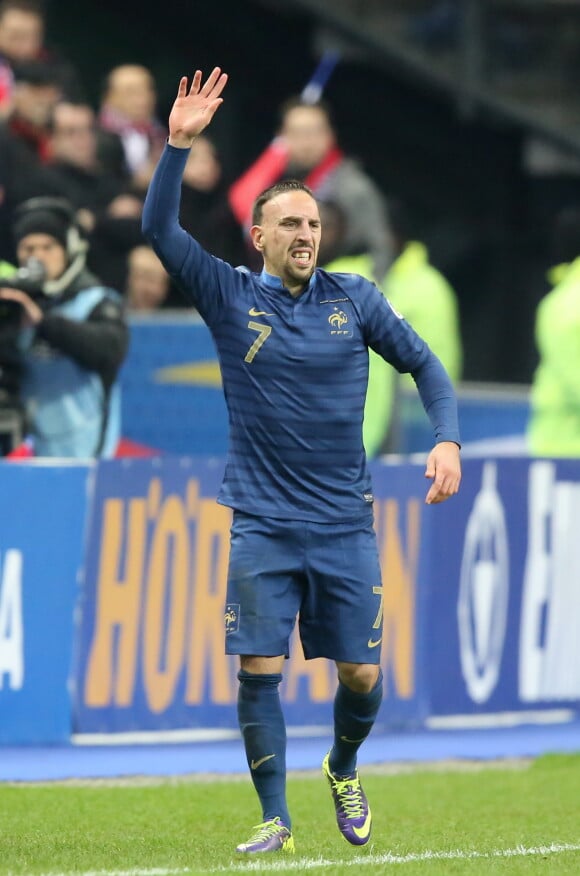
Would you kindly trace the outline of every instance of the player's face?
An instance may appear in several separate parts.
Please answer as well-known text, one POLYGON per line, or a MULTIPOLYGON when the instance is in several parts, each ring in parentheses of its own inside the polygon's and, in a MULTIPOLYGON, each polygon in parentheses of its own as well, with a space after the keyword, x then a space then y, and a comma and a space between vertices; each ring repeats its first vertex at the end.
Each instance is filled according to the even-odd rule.
POLYGON ((280 278, 286 287, 293 293, 301 291, 308 282, 316 267, 321 235, 321 225, 317 203, 307 192, 295 191, 280 194, 264 204, 262 212, 262 223, 252 228, 254 244, 264 257, 264 266, 267 272, 280 278))

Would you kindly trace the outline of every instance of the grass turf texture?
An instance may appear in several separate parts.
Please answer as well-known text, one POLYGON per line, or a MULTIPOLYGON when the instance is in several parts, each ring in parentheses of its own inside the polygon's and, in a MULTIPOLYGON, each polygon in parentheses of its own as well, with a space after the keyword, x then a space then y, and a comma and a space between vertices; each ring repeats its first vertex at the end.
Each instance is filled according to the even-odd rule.
POLYGON ((398 872, 411 874, 580 874, 580 756, 546 756, 521 769, 483 769, 479 771, 421 771, 391 775, 374 774, 370 768, 360 772, 373 810, 374 822, 372 841, 362 849, 348 846, 337 832, 331 798, 323 776, 290 777, 288 789, 297 855, 235 856, 234 844, 245 840, 260 818, 255 793, 248 781, 167 782, 156 785, 0 785, 0 874, 144 872, 148 870, 197 873, 226 872, 303 872, 345 874, 398 872), (492 857, 407 860, 428 852, 488 855, 492 857), (499 850, 536 849, 535 854, 500 857, 499 850), (551 854, 536 851, 554 844, 578 847, 551 854), (389 862, 388 854, 404 857, 402 862, 389 862), (330 863, 322 867, 320 858, 330 863))

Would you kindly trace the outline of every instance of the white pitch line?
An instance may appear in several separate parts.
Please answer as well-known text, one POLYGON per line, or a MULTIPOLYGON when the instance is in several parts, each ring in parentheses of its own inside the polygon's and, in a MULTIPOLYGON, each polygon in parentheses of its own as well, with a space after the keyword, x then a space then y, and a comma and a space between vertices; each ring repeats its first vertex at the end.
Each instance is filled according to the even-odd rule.
POLYGON ((274 860, 268 860, 261 856, 256 859, 208 869, 190 868, 167 868, 85 871, 72 871, 65 873, 45 873, 40 876, 184 876, 184 874, 209 874, 235 872, 287 872, 301 870, 323 869, 330 867, 362 867, 388 864, 397 865, 436 860, 460 860, 528 857, 553 855, 580 851, 580 843, 553 843, 549 845, 534 847, 517 846, 512 848, 483 851, 458 849, 445 851, 428 850, 421 852, 398 855, 390 853, 361 855, 341 860, 332 860, 321 858, 298 858, 290 860, 285 857, 274 860))

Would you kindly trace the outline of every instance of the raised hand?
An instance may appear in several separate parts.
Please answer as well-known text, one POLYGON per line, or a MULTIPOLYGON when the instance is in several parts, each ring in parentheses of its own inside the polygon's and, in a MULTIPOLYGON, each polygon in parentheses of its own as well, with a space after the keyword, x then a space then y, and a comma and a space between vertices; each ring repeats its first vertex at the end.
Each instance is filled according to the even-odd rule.
POLYGON ((207 127, 216 111, 223 101, 221 94, 227 82, 227 74, 222 73, 220 67, 215 67, 204 84, 202 86, 202 72, 197 69, 194 75, 188 92, 187 85, 187 77, 182 77, 179 84, 178 93, 169 116, 169 144, 178 148, 189 148, 195 138, 199 134, 207 127))

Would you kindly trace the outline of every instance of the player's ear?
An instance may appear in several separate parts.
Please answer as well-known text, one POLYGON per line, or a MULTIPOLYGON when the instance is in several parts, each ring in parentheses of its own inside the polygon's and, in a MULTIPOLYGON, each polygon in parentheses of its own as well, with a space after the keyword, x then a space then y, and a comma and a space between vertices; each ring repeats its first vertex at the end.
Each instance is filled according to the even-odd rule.
POLYGON ((263 251, 263 234, 261 226, 257 225, 253 225, 250 229, 250 235, 254 246, 259 252, 263 251))

